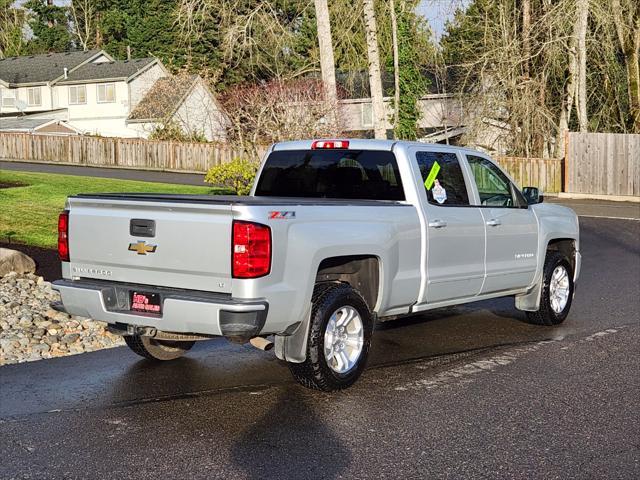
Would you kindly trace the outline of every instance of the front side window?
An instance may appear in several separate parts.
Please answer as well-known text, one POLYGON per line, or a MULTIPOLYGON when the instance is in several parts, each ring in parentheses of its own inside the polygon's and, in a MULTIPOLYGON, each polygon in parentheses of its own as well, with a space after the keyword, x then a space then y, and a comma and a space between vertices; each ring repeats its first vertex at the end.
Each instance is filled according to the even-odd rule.
POLYGON ((28 105, 31 106, 39 106, 42 104, 41 95, 41 87, 35 87, 31 88, 27 88, 27 95, 28 105))
POLYGON ((395 155, 388 151, 358 150, 308 150, 274 151, 268 157, 260 175, 256 189, 256 196, 296 197, 348 199, 390 200, 405 200, 395 155))
POLYGON ((435 205, 446 206, 469 205, 469 198, 461 166, 455 153, 447 152, 427 152, 423 151, 416 153, 416 158, 422 177, 426 191, 428 202, 435 205))
POLYGON ((115 84, 111 83, 112 84, 99 84, 97 87, 97 94, 98 98, 97 99, 98 103, 111 103, 115 102, 115 84))
POLYGON ((69 86, 69 104, 73 105, 86 104, 86 85, 79 85, 77 86, 69 86))
POLYGON ((14 94, 10 92, 4 91, 2 94, 1 102, 3 107, 15 107, 15 96, 14 94))
POLYGON ((526 203, 515 187, 505 174, 495 165, 486 158, 471 155, 466 156, 474 176, 480 198, 481 205, 495 207, 517 207, 526 206, 526 203))

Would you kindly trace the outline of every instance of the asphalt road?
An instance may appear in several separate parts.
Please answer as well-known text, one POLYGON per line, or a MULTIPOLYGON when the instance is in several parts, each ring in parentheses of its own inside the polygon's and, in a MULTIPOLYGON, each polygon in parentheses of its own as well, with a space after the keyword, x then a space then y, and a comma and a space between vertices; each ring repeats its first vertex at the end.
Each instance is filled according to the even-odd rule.
POLYGON ((126 347, 75 356, 0 368, 0 479, 89 478, 273 478, 500 478, 545 479, 640 478, 640 221, 581 217, 583 268, 571 313, 563 326, 547 328, 527 325, 509 298, 440 310, 382 325, 376 330, 370 366, 357 384, 346 392, 322 395, 294 384, 285 366, 268 353, 218 340, 198 344, 186 358, 158 366, 135 356, 126 347))
POLYGON ((118 168, 108 168, 37 163, 9 161, 0 161, 0 169, 18 171, 45 173, 50 173, 81 176, 89 176, 101 178, 109 178, 144 181, 150 182, 171 183, 201 186, 207 186, 204 182, 204 174, 195 174, 171 172, 138 170, 118 168))

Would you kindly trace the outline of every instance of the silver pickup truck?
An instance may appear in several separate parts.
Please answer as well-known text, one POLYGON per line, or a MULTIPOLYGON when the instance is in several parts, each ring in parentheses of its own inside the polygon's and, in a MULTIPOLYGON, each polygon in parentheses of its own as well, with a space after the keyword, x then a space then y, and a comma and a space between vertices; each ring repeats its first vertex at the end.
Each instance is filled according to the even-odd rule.
POLYGON ((59 220, 59 251, 64 279, 54 282, 63 302, 56 307, 72 314, 107 322, 111 331, 120 333, 134 352, 151 359, 168 360, 180 357, 198 340, 222 336, 239 343, 249 342, 266 349, 274 344, 277 357, 288 362, 294 377, 305 386, 330 391, 351 386, 365 368, 375 322, 446 306, 513 295, 516 308, 526 311, 530 323, 556 326, 567 317, 581 265, 578 218, 571 209, 544 203, 536 188, 519 189, 504 171, 482 152, 444 145, 351 139, 285 142, 273 145, 265 157, 249 197, 194 195, 97 194, 71 196, 59 220))

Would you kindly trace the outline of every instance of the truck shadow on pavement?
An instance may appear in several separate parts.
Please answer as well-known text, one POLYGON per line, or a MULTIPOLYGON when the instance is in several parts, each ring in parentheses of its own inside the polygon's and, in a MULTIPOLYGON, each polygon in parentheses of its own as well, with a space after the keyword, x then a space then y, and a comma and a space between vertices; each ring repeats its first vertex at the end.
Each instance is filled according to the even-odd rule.
POLYGON ((328 479, 339 478, 351 463, 350 449, 332 431, 314 410, 305 396, 310 394, 293 385, 277 390, 278 397, 269 410, 247 428, 234 442, 231 448, 231 456, 233 463, 244 471, 248 478, 254 479, 275 478, 321 478, 328 479))

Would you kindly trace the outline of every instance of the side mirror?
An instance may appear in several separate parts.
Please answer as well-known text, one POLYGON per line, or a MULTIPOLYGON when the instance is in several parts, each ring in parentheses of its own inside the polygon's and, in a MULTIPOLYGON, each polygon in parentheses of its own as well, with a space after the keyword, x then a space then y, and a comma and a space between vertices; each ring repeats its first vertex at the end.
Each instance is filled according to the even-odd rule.
POLYGON ((522 193, 526 200, 529 205, 541 203, 543 202, 544 197, 541 191, 536 187, 523 187, 522 193))

